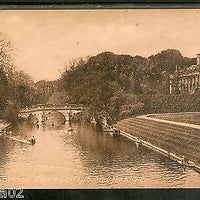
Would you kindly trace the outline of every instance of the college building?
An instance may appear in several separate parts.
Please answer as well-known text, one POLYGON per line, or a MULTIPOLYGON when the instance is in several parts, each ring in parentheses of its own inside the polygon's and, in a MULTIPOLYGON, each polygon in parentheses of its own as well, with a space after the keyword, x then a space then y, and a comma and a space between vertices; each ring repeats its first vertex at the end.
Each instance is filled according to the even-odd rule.
POLYGON ((192 94, 198 91, 200 91, 200 54, 197 54, 197 63, 196 65, 192 65, 186 69, 181 71, 180 69, 180 72, 177 68, 174 74, 170 75, 170 94, 183 93, 188 93, 192 94))

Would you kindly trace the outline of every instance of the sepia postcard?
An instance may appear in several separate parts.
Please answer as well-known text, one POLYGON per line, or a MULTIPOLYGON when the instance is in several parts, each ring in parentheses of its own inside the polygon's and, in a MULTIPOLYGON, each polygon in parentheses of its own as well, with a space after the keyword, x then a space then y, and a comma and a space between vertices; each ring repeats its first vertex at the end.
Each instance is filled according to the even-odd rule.
MULTIPOLYGON (((84 188, 200 188, 200 40, 199 33, 200 9, 116 9, 82 10, 78 9, 70 10, 0 10, 0 188, 84 188)), ((6 193, 0 193, 0 197, 6 193)))

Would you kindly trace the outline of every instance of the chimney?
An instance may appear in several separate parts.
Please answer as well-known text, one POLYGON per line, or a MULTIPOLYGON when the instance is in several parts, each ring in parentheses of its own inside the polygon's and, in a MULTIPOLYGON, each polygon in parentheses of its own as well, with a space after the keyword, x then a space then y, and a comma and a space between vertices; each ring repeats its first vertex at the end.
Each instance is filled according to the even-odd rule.
POLYGON ((197 54, 197 65, 200 65, 200 54, 197 54))

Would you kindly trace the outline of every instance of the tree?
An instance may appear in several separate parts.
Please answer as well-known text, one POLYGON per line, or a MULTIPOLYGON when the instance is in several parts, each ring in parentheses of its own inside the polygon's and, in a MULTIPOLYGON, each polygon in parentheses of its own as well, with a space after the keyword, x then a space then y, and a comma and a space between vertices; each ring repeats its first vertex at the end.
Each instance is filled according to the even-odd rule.
POLYGON ((160 69, 161 72, 164 71, 171 73, 173 73, 175 70, 177 65, 178 66, 181 68, 183 67, 184 62, 182 54, 177 50, 173 49, 166 49, 168 50, 164 50, 159 53, 155 55, 150 56, 148 59, 154 64, 154 68, 160 69))
POLYGON ((2 34, 0 34, 0 107, 1 117, 13 123, 17 121, 18 110, 22 107, 28 106, 32 104, 33 99, 34 95, 33 81, 32 80, 29 76, 22 71, 17 71, 14 66, 9 52, 13 50, 10 42, 8 42, 4 39, 1 38, 2 34))
POLYGON ((67 92, 65 91, 57 91, 53 93, 50 97, 47 102, 47 104, 63 105, 65 105, 63 104, 69 103, 71 102, 70 98, 67 92))
POLYGON ((2 68, 1 66, 0 69, 0 112, 4 109, 8 99, 8 92, 7 94, 8 86, 8 81, 5 73, 2 68))
POLYGON ((7 69, 11 66, 12 66, 12 62, 10 57, 9 52, 13 50, 11 47, 11 43, 6 41, 4 38, 3 40, 2 33, 0 33, 0 66, 3 67, 4 71, 5 69, 5 73, 7 69))
POLYGON ((64 87, 67 92, 71 97, 72 101, 83 104, 88 107, 89 112, 95 117, 100 119, 103 113, 113 119, 116 119, 119 112, 119 108, 123 103, 123 101, 119 94, 129 93, 132 94, 138 94, 142 93, 140 85, 139 68, 143 64, 144 60, 140 57, 134 57, 127 55, 117 55, 113 53, 109 52, 105 52, 91 57, 83 62, 83 60, 77 61, 76 65, 73 61, 73 65, 68 67, 62 75, 61 79, 64 87), (115 106, 119 104, 118 108, 115 106))
POLYGON ((1 37, 2 34, 0 32, 0 112, 2 112, 4 110, 7 103, 8 97, 9 96, 8 93, 9 85, 8 78, 8 74, 6 72, 10 65, 10 59, 9 54, 8 54, 11 49, 10 43, 6 41, 6 40, 1 37))
POLYGON ((149 57, 146 63, 145 68, 144 67, 142 71, 143 79, 143 83, 146 87, 147 92, 148 91, 152 91, 153 93, 168 94, 169 92, 169 78, 170 74, 174 73, 177 66, 181 69, 183 69, 185 64, 184 59, 182 55, 178 50, 172 49, 167 49, 149 57))
POLYGON ((13 71, 12 84, 11 86, 13 90, 13 95, 12 102, 13 102, 17 103, 20 107, 24 107, 29 106, 33 103, 34 99, 35 92, 34 83, 31 77, 27 74, 22 71, 13 71))

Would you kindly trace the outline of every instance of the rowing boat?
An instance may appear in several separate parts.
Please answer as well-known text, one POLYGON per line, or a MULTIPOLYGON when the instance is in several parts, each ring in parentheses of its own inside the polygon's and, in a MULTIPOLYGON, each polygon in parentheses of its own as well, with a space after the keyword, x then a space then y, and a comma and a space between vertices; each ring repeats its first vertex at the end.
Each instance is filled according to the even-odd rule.
POLYGON ((12 139, 12 140, 20 142, 31 145, 32 143, 32 142, 24 139, 20 139, 13 137, 9 136, 8 138, 12 139))
POLYGON ((195 167, 195 165, 192 161, 184 162, 177 160, 175 161, 177 162, 183 166, 188 167, 193 167, 191 168, 195 167))

